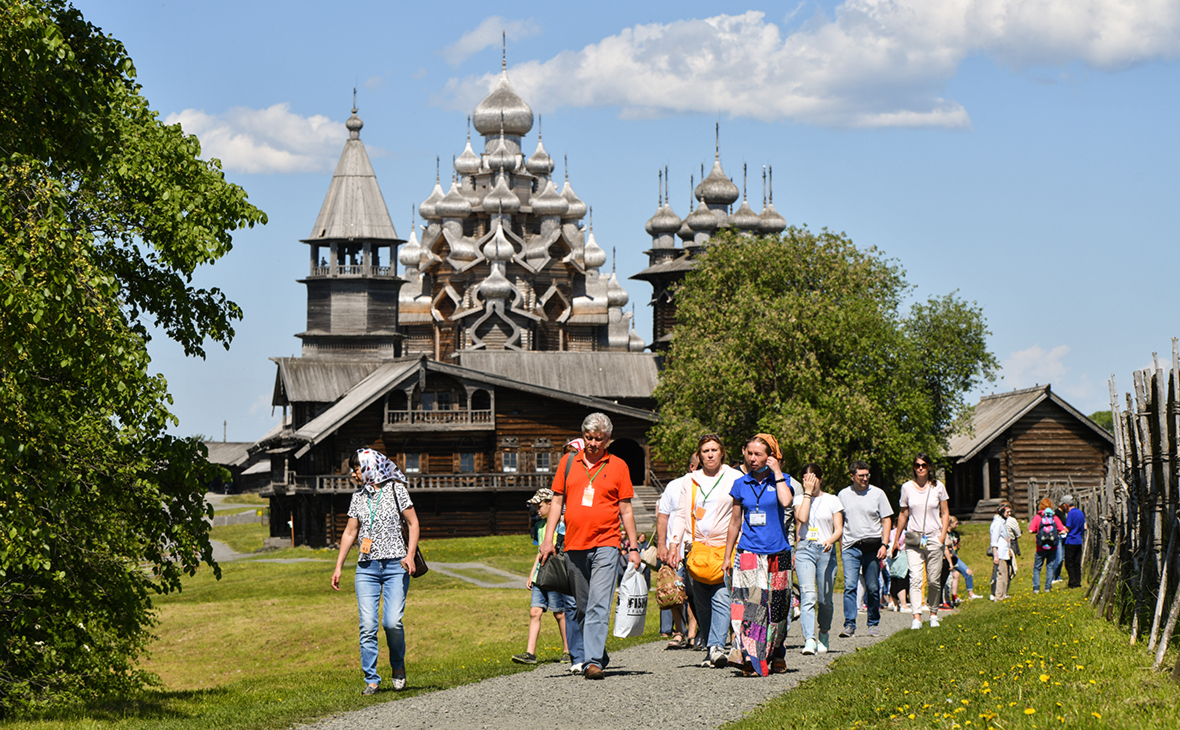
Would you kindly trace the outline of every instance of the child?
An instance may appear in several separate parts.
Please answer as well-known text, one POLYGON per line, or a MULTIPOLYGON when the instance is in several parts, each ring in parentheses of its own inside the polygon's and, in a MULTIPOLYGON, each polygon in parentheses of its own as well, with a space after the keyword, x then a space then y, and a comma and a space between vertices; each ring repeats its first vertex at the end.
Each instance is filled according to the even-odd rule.
MULTIPOLYGON (((537 664, 536 646, 541 626, 541 618, 546 609, 552 612, 558 625, 563 647, 563 661, 569 661, 569 651, 566 631, 566 599, 564 595, 555 591, 543 591, 533 584, 539 567, 539 551, 526 585, 532 591, 527 646, 526 652, 512 656, 512 662, 524 664, 537 664)), ((537 491, 527 504, 536 505, 541 520, 533 527, 536 531, 534 535, 535 541, 539 543, 543 535, 554 495, 551 489, 543 488, 537 491)))

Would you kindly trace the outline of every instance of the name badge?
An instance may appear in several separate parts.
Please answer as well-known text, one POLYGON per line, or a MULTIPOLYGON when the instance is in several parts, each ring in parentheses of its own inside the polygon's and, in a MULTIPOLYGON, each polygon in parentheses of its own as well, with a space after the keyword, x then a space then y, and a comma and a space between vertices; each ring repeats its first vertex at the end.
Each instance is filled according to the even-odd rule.
POLYGON ((372 545, 372 540, 366 537, 362 539, 361 544, 359 550, 360 554, 366 556, 370 554, 372 545))
POLYGON ((811 526, 808 530, 807 540, 812 541, 819 541, 819 530, 817 526, 811 526))
POLYGON ((926 535, 922 535, 920 539, 920 549, 927 549, 927 541, 928 539, 926 535))
POLYGON ((763 526, 767 524, 767 518, 766 513, 760 510, 751 510, 748 515, 749 519, 749 524, 752 526, 763 526))
POLYGON ((585 507, 592 507, 594 495, 594 490, 592 486, 588 486, 584 489, 581 504, 585 507))
POLYGON ((695 519, 699 520, 703 520, 705 516, 706 512, 704 507, 697 507, 694 513, 695 519))

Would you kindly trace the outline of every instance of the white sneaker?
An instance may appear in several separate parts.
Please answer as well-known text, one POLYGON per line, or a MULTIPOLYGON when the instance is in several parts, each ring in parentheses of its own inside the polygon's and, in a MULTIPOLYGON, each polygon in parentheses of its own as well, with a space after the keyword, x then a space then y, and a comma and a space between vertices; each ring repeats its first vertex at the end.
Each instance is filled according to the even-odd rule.
POLYGON ((829 651, 830 639, 830 634, 826 633, 818 633, 817 652, 819 654, 824 654, 829 651))
POLYGON ((921 629, 922 625, 921 619, 915 619, 912 621, 911 628, 913 630, 917 630, 921 629))
POLYGON ((929 623, 930 627, 932 628, 940 626, 940 622, 938 617, 935 615, 931 615, 929 623))
POLYGON ((806 655, 814 655, 816 652, 816 642, 812 639, 807 639, 805 644, 802 650, 801 649, 801 654, 806 655))
POLYGON ((571 665, 569 670, 571 674, 576 675, 582 674, 583 670, 583 663, 575 663, 571 665))
POLYGON ((407 682, 406 678, 403 674, 402 676, 392 676, 392 686, 395 691, 401 691, 405 689, 407 682))

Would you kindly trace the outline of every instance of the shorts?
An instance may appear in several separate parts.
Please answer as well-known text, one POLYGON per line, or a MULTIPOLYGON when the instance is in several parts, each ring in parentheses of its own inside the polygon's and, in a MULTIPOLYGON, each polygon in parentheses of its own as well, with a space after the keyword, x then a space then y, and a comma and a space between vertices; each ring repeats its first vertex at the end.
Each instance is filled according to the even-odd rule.
POLYGON ((564 613, 566 609, 566 597, 562 594, 556 591, 544 591, 533 584, 531 591, 531 608, 540 608, 544 611, 550 611, 554 613, 564 613))

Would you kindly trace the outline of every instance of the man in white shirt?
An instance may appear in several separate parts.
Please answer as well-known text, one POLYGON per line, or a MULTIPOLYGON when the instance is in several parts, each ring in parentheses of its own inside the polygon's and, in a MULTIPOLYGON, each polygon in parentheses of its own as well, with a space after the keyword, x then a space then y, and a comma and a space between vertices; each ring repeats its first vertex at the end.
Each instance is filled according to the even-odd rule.
POLYGON ((844 627, 839 636, 844 638, 853 636, 856 629, 858 581, 863 578, 867 605, 867 636, 879 636, 880 606, 879 573, 881 562, 887 554, 893 511, 883 490, 869 483, 869 465, 863 461, 854 461, 850 466, 851 485, 842 490, 838 496, 844 508, 844 530, 842 540, 842 551, 844 582, 844 627))
MULTIPOLYGON (((656 544, 658 548, 658 558, 661 564, 670 563, 668 550, 672 549, 668 524, 671 517, 678 509, 681 496, 692 472, 699 468, 699 460, 695 452, 690 459, 687 474, 669 482, 662 493, 657 507, 656 544)), ((688 637, 696 635, 696 620, 692 608, 691 587, 685 577, 685 570, 683 562, 683 545, 675 547, 681 560, 677 561, 677 572, 684 584, 688 599, 684 605, 661 611, 661 634, 673 631, 673 640, 669 643, 668 648, 683 648, 689 644, 688 637), (686 634, 683 611, 687 611, 689 626, 686 634)))

